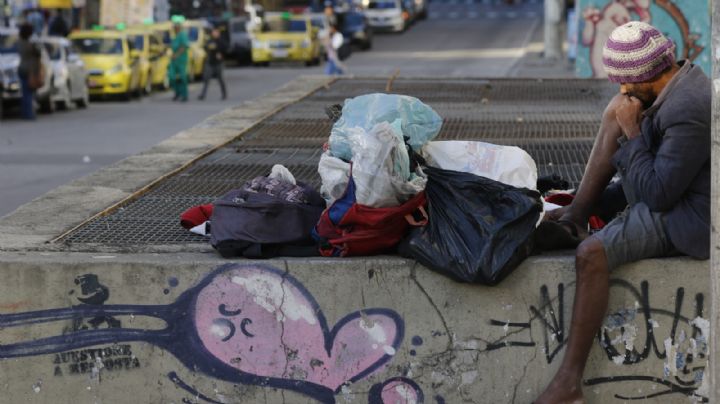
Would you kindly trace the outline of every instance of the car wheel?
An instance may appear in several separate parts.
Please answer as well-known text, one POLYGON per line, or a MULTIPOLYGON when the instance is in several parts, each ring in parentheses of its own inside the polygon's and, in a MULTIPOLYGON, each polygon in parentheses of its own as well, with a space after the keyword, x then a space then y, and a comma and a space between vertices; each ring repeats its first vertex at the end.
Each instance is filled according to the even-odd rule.
POLYGON ((372 47, 372 41, 368 39, 361 44, 361 50, 366 51, 371 49, 372 47))
POLYGON ((148 74, 146 82, 145 87, 143 90, 144 94, 147 95, 151 94, 153 89, 152 76, 152 71, 149 71, 148 74))
POLYGON ((70 82, 66 82, 65 84, 66 88, 66 95, 65 99, 62 100, 57 102, 56 108, 59 110, 67 110, 70 108, 70 104, 72 103, 71 95, 72 89, 70 82))
POLYGON ((129 101, 132 99, 133 91, 129 86, 128 86, 127 90, 123 93, 119 94, 120 99, 123 101, 129 101))
POLYGON ((49 114, 55 112, 55 104, 53 101, 50 93, 49 93, 43 98, 38 100, 38 101, 40 112, 49 114))
POLYGON ((81 98, 74 100, 77 107, 80 108, 87 108, 89 105, 89 92, 86 87, 84 91, 82 98, 81 98))

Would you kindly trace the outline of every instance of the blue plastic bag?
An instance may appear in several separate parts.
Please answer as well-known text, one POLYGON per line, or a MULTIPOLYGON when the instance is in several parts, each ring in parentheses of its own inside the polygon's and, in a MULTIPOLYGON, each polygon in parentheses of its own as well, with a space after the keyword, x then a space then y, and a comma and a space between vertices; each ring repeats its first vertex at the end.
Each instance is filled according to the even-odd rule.
POLYGON ((360 96, 346 100, 339 120, 334 124, 329 141, 329 149, 332 156, 348 161, 352 161, 352 148, 348 138, 351 133, 350 129, 359 127, 369 133, 378 123, 385 122, 392 124, 399 120, 402 135, 409 138, 408 144, 415 150, 419 150, 422 146, 436 137, 440 131, 442 124, 442 118, 431 108, 416 98, 402 95, 375 93, 360 96))

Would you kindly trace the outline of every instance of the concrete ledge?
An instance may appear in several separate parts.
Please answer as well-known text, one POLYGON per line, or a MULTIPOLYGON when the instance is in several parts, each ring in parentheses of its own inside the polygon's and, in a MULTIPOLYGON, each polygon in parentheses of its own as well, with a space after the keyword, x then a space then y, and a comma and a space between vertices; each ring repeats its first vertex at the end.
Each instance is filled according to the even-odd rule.
POLYGON ((59 249, 46 243, 100 212, 124 200, 156 180, 190 163, 214 149, 237 139, 247 130, 280 109, 297 101, 331 83, 334 79, 323 76, 304 76, 260 98, 228 109, 210 117, 193 128, 179 133, 144 152, 126 159, 54 190, 24 205, 0 220, 0 251, 11 251, 35 249, 59 249))
MULTIPOLYGON (((99 255, 71 253, 7 253, 0 257, 0 372, 3 376, 0 393, 14 402, 53 403, 62 402, 177 403, 203 396, 220 403, 398 402, 393 399, 423 395, 425 403, 529 403, 545 387, 564 354, 574 290, 573 257, 536 257, 528 260, 496 288, 459 284, 406 260, 397 258, 240 261, 216 271, 227 262, 214 255, 192 254, 99 255), (160 330, 170 325, 167 340, 160 330), (166 315, 159 307, 171 307, 166 315)), ((649 260, 619 269, 612 274, 611 303, 603 337, 593 348, 584 389, 589 403, 617 403, 640 398, 655 402, 702 402, 706 348, 705 298, 708 294, 708 262, 679 259, 649 260)))

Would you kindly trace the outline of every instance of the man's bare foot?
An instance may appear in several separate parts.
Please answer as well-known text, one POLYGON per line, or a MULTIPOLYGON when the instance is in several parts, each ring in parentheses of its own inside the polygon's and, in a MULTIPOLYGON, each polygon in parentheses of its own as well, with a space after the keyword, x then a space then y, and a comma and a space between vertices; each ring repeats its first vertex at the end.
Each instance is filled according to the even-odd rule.
POLYGON ((573 218, 566 214, 557 220, 568 232, 581 241, 585 240, 589 235, 587 221, 583 223, 573 219, 573 218))
POLYGON ((584 404, 585 402, 581 387, 578 383, 573 382, 571 378, 564 377, 560 374, 557 374, 553 380, 543 393, 532 403, 537 404, 584 404))

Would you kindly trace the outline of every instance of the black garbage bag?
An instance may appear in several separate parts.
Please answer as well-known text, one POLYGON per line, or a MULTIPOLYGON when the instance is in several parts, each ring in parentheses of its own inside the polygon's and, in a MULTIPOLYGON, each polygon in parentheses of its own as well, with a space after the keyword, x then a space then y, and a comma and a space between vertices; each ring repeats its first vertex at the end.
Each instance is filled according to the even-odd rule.
POLYGON ((518 266, 530 253, 533 247, 533 233, 543 207, 538 191, 515 187, 472 174, 427 167, 423 170, 429 176, 425 191, 428 203, 428 224, 412 231, 400 246, 400 252, 403 256, 414 259, 426 267, 465 282, 474 282, 490 285, 496 284, 518 266))

